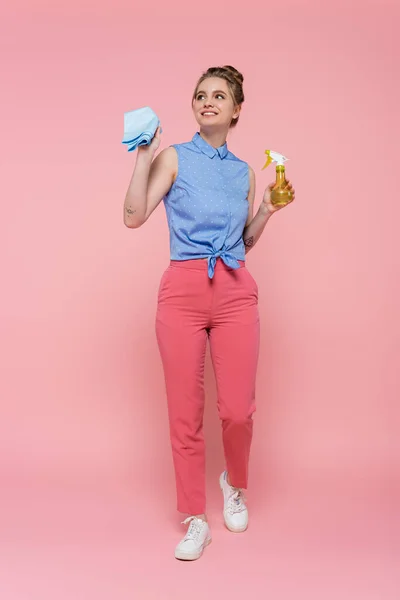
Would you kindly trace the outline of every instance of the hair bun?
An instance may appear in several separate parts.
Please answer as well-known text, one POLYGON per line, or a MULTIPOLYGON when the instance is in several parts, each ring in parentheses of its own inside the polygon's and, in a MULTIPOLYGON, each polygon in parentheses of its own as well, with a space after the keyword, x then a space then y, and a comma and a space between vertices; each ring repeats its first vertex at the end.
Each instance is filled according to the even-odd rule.
POLYGON ((223 68, 223 69, 227 71, 241 84, 243 84, 244 78, 242 74, 235 68, 232 66, 228 65, 224 65, 223 68))

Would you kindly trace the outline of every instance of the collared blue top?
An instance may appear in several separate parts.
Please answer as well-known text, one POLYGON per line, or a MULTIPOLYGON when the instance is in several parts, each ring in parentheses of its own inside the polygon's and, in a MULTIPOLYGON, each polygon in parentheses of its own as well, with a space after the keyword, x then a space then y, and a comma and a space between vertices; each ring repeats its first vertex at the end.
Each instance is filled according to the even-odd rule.
POLYGON ((245 260, 245 248, 243 240, 243 232, 248 215, 249 166, 230 152, 225 144, 217 149, 208 144, 197 132, 190 142, 173 145, 178 155, 178 173, 176 179, 164 200, 170 233, 170 255, 172 260, 180 261, 201 258, 208 258, 208 276, 213 278, 216 261, 219 257, 227 266, 235 269, 239 267, 238 260, 245 260))

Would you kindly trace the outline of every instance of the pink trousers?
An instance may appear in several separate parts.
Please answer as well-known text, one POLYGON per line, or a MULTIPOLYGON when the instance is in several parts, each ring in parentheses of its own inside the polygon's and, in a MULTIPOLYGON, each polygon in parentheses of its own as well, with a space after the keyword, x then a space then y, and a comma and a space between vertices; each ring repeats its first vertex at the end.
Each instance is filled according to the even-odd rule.
POLYGON ((211 281, 207 273, 207 260, 172 261, 162 278, 159 290, 156 323, 156 332, 165 375, 171 441, 176 480, 178 511, 192 515, 204 513, 206 509, 205 488, 205 451, 203 431, 204 393, 204 369, 207 337, 209 342, 217 386, 219 415, 222 423, 223 444, 227 470, 233 487, 247 488, 249 456, 252 436, 252 415, 255 409, 255 383, 259 346, 258 290, 256 283, 242 261, 239 269, 234 270, 225 266, 221 260, 217 261, 214 277, 211 281))

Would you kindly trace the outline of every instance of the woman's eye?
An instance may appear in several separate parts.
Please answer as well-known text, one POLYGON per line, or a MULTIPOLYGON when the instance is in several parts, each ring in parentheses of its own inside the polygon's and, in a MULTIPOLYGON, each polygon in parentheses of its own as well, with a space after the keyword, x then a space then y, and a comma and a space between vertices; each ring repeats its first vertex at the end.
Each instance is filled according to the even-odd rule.
MULTIPOLYGON (((200 94, 195 98, 198 100, 203 100, 205 98, 204 94, 200 94)), ((224 99, 225 97, 224 95, 220 94, 216 94, 215 98, 216 97, 218 99, 224 99)))

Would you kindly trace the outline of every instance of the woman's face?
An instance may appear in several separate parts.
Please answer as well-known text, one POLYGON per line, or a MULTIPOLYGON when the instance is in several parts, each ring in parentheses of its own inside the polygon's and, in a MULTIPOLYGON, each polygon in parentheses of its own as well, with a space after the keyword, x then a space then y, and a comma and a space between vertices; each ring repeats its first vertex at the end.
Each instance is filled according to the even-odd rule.
POLYGON ((205 79, 198 87, 193 103, 193 110, 197 123, 202 127, 224 127, 229 128, 231 121, 239 115, 240 107, 235 106, 232 96, 229 90, 228 84, 223 78, 211 77, 205 79))

